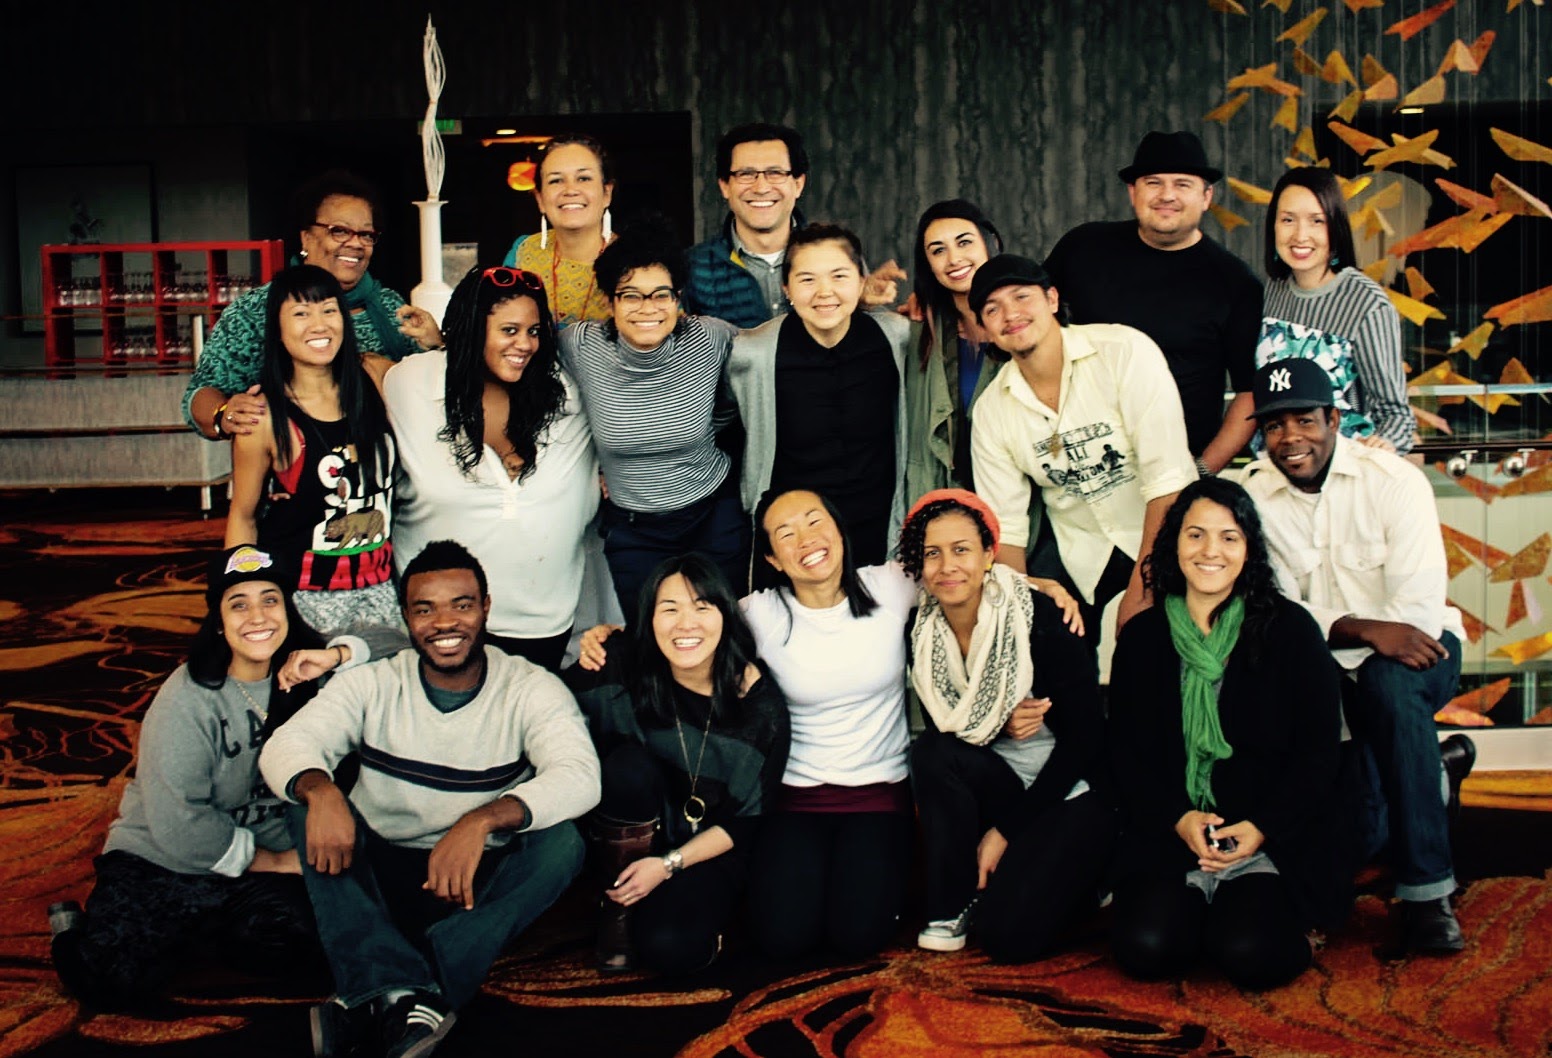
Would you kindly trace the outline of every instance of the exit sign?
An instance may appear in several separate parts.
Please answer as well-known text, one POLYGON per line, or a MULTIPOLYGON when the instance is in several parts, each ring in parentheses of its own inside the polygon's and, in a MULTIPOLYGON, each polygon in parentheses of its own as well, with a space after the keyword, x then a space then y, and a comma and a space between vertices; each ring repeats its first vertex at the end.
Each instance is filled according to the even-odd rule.
MULTIPOLYGON (((462 134, 462 119, 437 118, 435 122, 436 131, 444 135, 453 135, 462 134)), ((417 122, 417 135, 421 133, 424 124, 423 120, 417 122)))

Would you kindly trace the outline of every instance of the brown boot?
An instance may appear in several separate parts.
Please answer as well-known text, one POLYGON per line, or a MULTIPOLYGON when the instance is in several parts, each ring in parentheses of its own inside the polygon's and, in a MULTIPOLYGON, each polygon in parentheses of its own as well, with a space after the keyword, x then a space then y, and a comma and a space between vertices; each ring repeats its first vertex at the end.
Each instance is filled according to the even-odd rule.
MULTIPOLYGON (((658 826, 658 820, 628 824, 600 817, 592 825, 592 834, 599 843, 604 889, 608 889, 629 864, 649 854, 658 826)), ((595 956, 597 968, 606 972, 619 972, 633 968, 628 925, 628 909, 603 895, 600 899, 600 914, 595 956)))

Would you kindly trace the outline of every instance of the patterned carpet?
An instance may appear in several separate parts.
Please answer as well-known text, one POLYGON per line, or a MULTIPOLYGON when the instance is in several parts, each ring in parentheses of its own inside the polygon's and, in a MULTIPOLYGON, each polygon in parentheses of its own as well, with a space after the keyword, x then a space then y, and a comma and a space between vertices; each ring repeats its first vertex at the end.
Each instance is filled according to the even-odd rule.
MULTIPOLYGON (((863 965, 772 967, 735 951, 700 979, 681 982, 595 975, 586 965, 587 893, 576 889, 503 961, 440 1054, 684 1055, 693 1058, 933 1055, 1145 1056, 1332 1055, 1445 1058, 1548 1054, 1552 1038, 1552 843, 1547 814, 1479 809, 1462 818, 1462 875, 1476 878, 1458 904, 1469 946, 1458 959, 1384 964, 1374 958, 1384 912, 1378 898, 1364 897, 1349 926, 1318 956, 1316 968, 1286 989, 1250 997, 1208 978, 1151 986, 1128 982, 1109 963, 1092 924, 1070 954, 1027 967, 996 967, 974 953, 934 956, 903 946, 863 965)), ((82 897, 131 761, 140 717, 160 681, 177 662, 201 611, 199 575, 205 551, 219 541, 221 522, 195 520, 186 497, 103 492, 69 499, 0 494, 0 754, 0 1056, 226 1056, 306 1054, 305 1004, 315 997, 290 993, 284 983, 235 979, 207 962, 195 963, 164 1006, 142 1017, 88 1016, 60 992, 48 962, 44 909, 53 900, 82 897)))

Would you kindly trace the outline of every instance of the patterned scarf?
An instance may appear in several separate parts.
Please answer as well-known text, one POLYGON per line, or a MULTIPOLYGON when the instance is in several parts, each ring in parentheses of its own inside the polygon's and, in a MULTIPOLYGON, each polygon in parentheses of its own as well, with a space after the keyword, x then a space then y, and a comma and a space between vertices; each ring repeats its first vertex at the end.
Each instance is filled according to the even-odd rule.
POLYGON ((985 745, 997 737, 1015 707, 1031 691, 1033 674, 1030 646, 1034 602, 1025 578, 1005 565, 994 564, 987 574, 967 655, 962 655, 954 633, 938 601, 925 590, 912 632, 913 657, 912 682, 925 708, 940 731, 954 734, 973 745, 985 745))
POLYGON ((1183 596, 1168 595, 1163 603, 1173 644, 1181 660, 1181 691, 1183 732, 1186 755, 1185 783, 1189 799, 1198 810, 1207 811, 1216 807, 1211 780, 1214 763, 1232 756, 1233 749, 1224 739, 1218 714, 1217 686, 1223 678, 1226 662, 1237 642, 1243 622, 1245 608, 1243 599, 1237 596, 1220 613, 1210 632, 1205 636, 1192 619, 1183 596))

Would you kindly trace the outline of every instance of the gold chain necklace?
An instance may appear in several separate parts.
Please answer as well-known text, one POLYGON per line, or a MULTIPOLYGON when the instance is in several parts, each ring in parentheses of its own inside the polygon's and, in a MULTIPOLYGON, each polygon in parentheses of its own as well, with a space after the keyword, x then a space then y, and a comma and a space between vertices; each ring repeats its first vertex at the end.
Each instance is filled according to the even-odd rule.
POLYGON ((253 711, 260 719, 261 723, 267 721, 268 709, 261 707, 237 677, 233 676, 230 680, 248 702, 253 711))
MULTIPOLYGON (((705 801, 696 794, 713 714, 712 703, 708 699, 708 710, 706 723, 699 752, 693 773, 690 777, 690 792, 682 807, 682 814, 690 827, 692 835, 697 834, 701 823, 706 816, 707 806, 705 801)), ((690 768, 688 750, 677 706, 674 702, 674 715, 677 734, 687 772, 690 768)))

